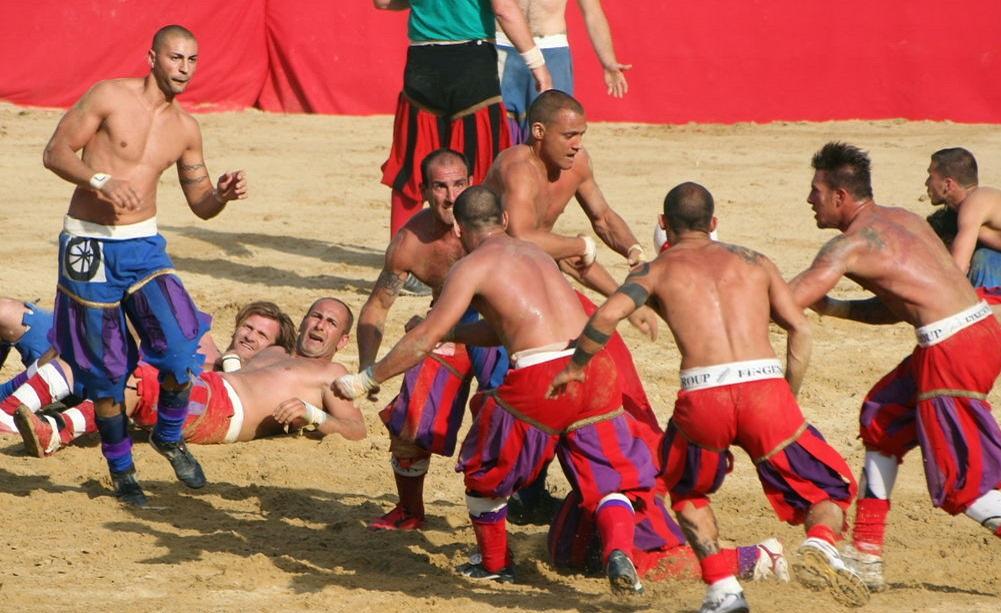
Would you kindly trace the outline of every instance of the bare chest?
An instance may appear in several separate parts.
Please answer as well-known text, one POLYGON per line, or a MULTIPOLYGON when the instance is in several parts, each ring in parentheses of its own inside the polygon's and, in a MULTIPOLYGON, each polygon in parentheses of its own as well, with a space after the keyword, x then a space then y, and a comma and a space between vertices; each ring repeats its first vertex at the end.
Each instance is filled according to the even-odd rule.
POLYGON ((138 104, 134 104, 122 112, 115 113, 105 120, 97 136, 97 140, 104 152, 127 164, 142 166, 158 172, 164 171, 181 157, 186 145, 186 137, 184 123, 175 111, 155 112, 138 104))

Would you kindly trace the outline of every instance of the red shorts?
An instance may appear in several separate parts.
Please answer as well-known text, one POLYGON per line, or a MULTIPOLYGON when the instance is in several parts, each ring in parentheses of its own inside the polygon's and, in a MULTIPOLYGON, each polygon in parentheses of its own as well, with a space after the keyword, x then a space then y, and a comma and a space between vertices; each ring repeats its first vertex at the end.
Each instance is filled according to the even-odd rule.
POLYGON ((553 378, 571 359, 567 356, 509 371, 502 385, 495 390, 477 393, 471 402, 475 421, 462 447, 457 470, 464 472, 467 492, 485 497, 506 497, 535 480, 545 465, 558 453, 561 465, 571 485, 581 494, 583 506, 592 512, 601 498, 611 493, 652 488, 656 474, 653 455, 639 437, 636 421, 621 409, 621 394, 613 360, 606 351, 601 351, 588 363, 585 383, 571 383, 564 394, 553 400, 543 396, 553 378))
MULTIPOLYGON (((221 374, 216 372, 203 372, 197 377, 191 379, 192 385, 189 395, 187 416, 183 428, 183 439, 187 442, 195 444, 212 444, 224 442, 234 413, 234 409, 229 394, 224 385, 221 374)), ((137 381, 138 404, 131 416, 132 421, 139 427, 147 428, 155 426, 157 419, 157 405, 159 393, 158 370, 149 364, 140 363, 133 374, 137 381)))
POLYGON ((867 449, 902 459, 914 446, 922 447, 927 485, 934 505, 954 514, 962 513, 970 503, 988 491, 1001 487, 1001 432, 993 416, 987 397, 1001 369, 1001 327, 994 316, 990 316, 958 332, 940 343, 925 347, 919 346, 892 371, 883 377, 866 396, 860 413, 860 436, 867 449))
POLYGON ((802 523, 811 505, 827 499, 846 509, 855 498, 857 487, 848 465, 840 454, 827 444, 817 430, 807 424, 786 381, 782 379, 771 378, 690 391, 680 390, 662 445, 663 473, 675 510, 688 501, 700 506, 708 503, 708 496, 720 487, 733 462, 730 445, 736 444, 745 450, 755 463, 759 479, 779 519, 793 524, 802 523))

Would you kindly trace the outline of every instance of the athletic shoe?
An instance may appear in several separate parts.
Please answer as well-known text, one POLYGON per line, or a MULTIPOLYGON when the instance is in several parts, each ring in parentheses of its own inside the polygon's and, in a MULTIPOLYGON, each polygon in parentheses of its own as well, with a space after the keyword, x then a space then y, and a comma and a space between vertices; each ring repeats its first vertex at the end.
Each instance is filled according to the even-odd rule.
POLYGON ((752 580, 757 581, 773 578, 783 582, 790 582, 788 563, 784 555, 784 549, 781 543, 775 538, 768 538, 757 545, 759 555, 753 569, 752 580))
POLYGON ((388 530, 409 531, 418 530, 422 528, 424 524, 424 517, 410 515, 401 505, 397 505, 388 513, 368 523, 368 528, 374 530, 388 530))
POLYGON ((403 284, 400 290, 400 294, 414 296, 428 296, 432 294, 431 288, 411 274, 403 284))
POLYGON ((14 421, 24 444, 26 451, 30 454, 40 458, 50 455, 59 448, 61 443, 59 435, 46 420, 41 419, 25 405, 20 405, 14 415, 14 421))
POLYGON ((883 560, 881 556, 860 551, 850 543, 842 548, 841 554, 846 566, 859 576, 870 592, 881 592, 887 589, 883 573, 883 560))
POLYGON ((731 593, 724 593, 717 596, 710 594, 707 595, 698 613, 749 613, 750 609, 742 591, 731 593))
POLYGON ((159 453, 168 459, 178 479, 188 487, 194 489, 202 488, 206 483, 206 478, 199 463, 190 452, 183 441, 173 442, 160 441, 155 434, 150 434, 149 441, 152 447, 159 453))
POLYGON ((144 508, 148 506, 148 500, 136 479, 134 470, 129 470, 121 473, 111 472, 111 476, 116 498, 121 502, 128 505, 140 508, 144 508))
POLYGON ((477 555, 473 555, 470 562, 459 565, 456 569, 459 574, 472 579, 479 580, 489 580, 501 583, 514 583, 515 579, 513 566, 509 566, 495 572, 487 570, 482 563, 482 558, 477 555))
POLYGON ((846 606, 859 607, 866 604, 870 597, 869 591, 859 575, 848 568, 833 545, 819 538, 810 537, 805 540, 798 550, 799 560, 794 566, 796 578, 802 584, 812 589, 827 589, 835 600, 846 606))
POLYGON ((635 566, 629 557, 622 550, 614 549, 609 556, 606 568, 606 574, 609 580, 613 593, 621 596, 639 594, 643 593, 644 589, 641 584, 635 566))

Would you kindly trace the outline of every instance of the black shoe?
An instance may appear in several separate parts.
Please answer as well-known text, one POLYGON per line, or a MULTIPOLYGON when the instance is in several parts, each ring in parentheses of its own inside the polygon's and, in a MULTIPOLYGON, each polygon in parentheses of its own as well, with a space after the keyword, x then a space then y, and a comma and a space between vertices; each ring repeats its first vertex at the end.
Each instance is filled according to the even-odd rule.
POLYGON ((458 566, 456 570, 462 575, 477 580, 491 580, 500 583, 514 583, 515 579, 513 566, 506 567, 496 572, 489 571, 483 566, 482 562, 469 562, 458 566))
POLYGON ((623 551, 616 549, 610 554, 606 567, 606 573, 613 591, 616 595, 624 595, 641 594, 644 590, 641 584, 634 564, 623 551))
POLYGON ((178 479, 182 481, 187 487, 194 489, 202 488, 206 483, 206 478, 198 462, 188 450, 183 441, 173 442, 159 441, 155 434, 149 437, 149 442, 154 449, 169 460, 178 479))
POLYGON ((524 491, 517 492, 509 498, 507 520, 514 525, 528 525, 549 526, 562 506, 562 501, 552 496, 547 490, 543 490, 540 496, 531 498, 523 495, 524 491))
POLYGON ((122 503, 139 508, 146 508, 148 505, 148 500, 141 487, 135 477, 135 469, 131 469, 123 472, 111 472, 111 476, 115 491, 116 498, 122 503))
POLYGON ((427 296, 432 294, 431 288, 411 274, 401 287, 400 294, 414 296, 427 296))

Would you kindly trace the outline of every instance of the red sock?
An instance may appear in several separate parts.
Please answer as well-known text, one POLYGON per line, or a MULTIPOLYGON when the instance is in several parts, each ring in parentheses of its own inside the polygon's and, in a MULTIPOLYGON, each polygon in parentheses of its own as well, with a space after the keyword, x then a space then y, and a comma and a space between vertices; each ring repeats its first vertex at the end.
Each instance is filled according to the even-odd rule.
POLYGON ((421 210, 423 202, 413 200, 397 190, 393 190, 391 198, 391 238, 395 236, 400 229, 415 215, 421 210))
POLYGON ((506 518, 500 517, 483 522, 473 517, 473 526, 477 541, 478 547, 482 556, 483 567, 489 572, 497 572, 507 567, 511 564, 508 554, 507 547, 506 518))
POLYGON ((95 419, 95 410, 92 402, 87 399, 75 407, 65 410, 60 414, 65 427, 59 432, 61 443, 67 444, 79 437, 97 431, 95 419))
POLYGON ((51 362, 45 365, 39 366, 36 372, 31 376, 9 396, 0 403, 0 409, 12 416, 21 404, 26 405, 31 411, 36 412, 50 404, 55 400, 61 400, 69 390, 65 375, 57 362, 51 362), (53 387, 61 391, 58 398, 53 398, 53 387))
POLYGON ((852 538, 854 546, 861 552, 877 555, 882 555, 886 528, 886 520, 890 507, 890 501, 876 498, 861 498, 857 500, 855 519, 852 538))
POLYGON ((394 472, 395 479, 400 501, 400 506, 405 510, 407 514, 413 517, 424 518, 425 514, 423 499, 423 486, 425 475, 415 476, 404 476, 394 472))
POLYGON ((734 571, 737 565, 736 556, 736 550, 732 549, 726 549, 708 556, 700 560, 703 581, 708 585, 712 585, 718 581, 735 575, 734 571))
POLYGON ((634 512, 630 504, 623 500, 614 500, 600 506, 596 512, 596 524, 603 543, 602 560, 606 563, 609 556, 616 548, 630 556, 633 546, 633 541, 635 526, 634 512))
POLYGON ((806 536, 809 538, 817 538, 834 545, 841 540, 841 536, 828 526, 822 524, 818 524, 813 526, 806 531, 806 536))

